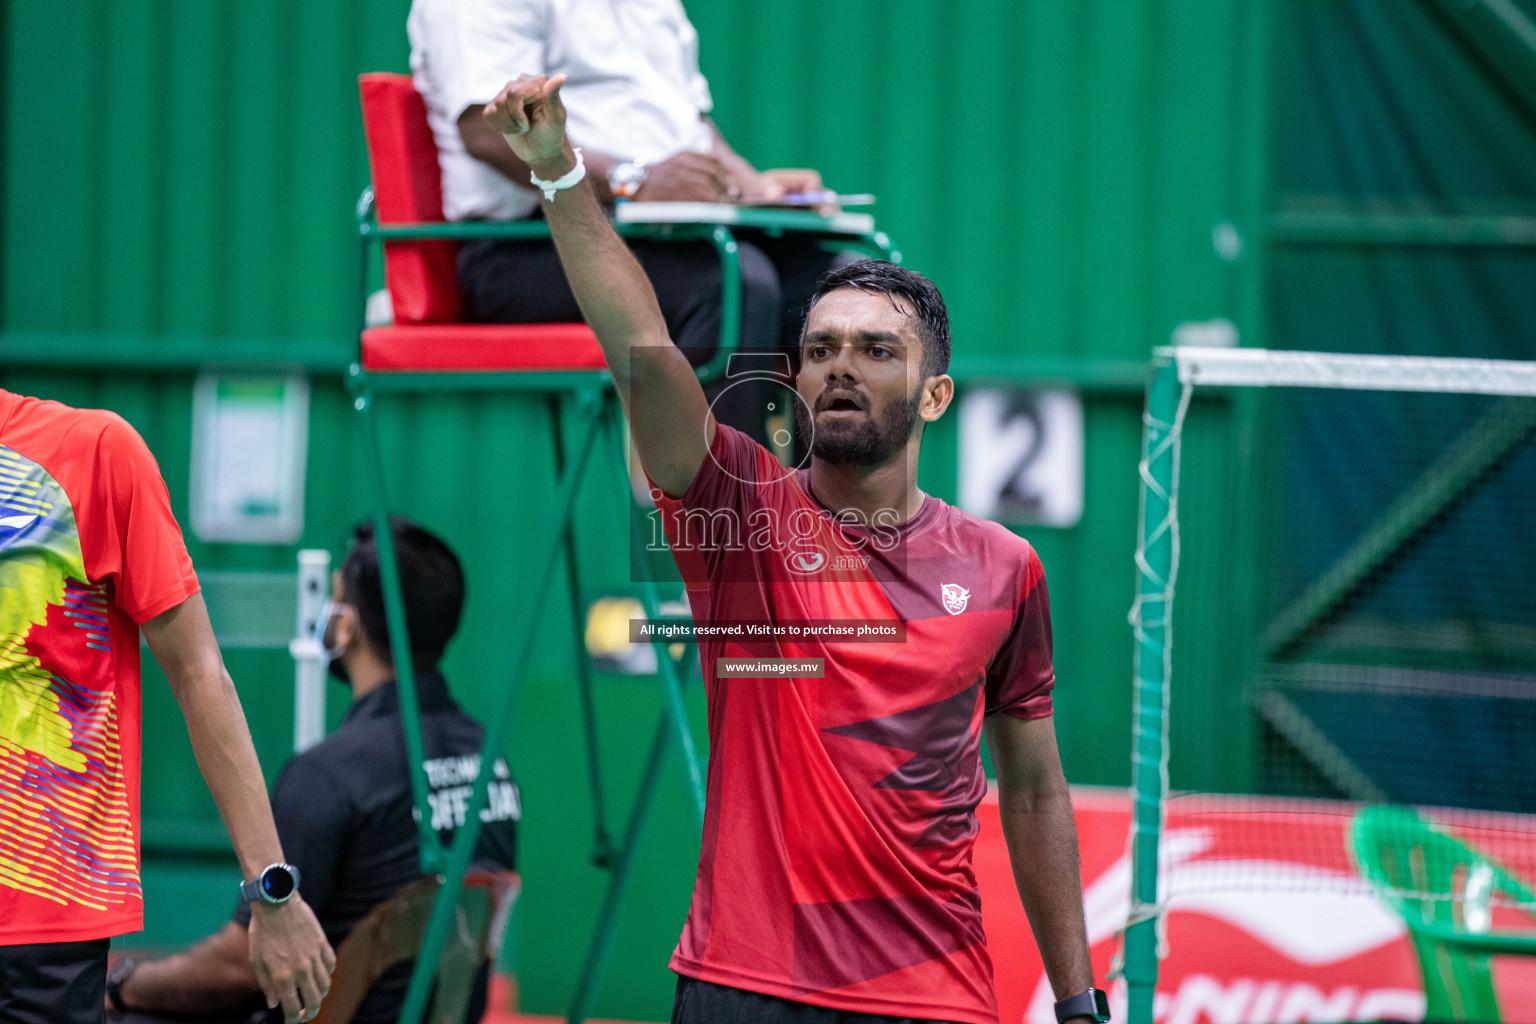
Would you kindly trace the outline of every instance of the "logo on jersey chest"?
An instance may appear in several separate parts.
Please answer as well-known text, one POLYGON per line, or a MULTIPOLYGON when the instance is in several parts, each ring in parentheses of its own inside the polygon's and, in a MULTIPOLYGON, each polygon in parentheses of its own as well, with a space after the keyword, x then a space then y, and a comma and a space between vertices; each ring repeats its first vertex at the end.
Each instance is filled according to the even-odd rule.
POLYGON ((966 589, 957 584, 946 583, 941 585, 941 595, 944 608, 950 615, 957 615, 965 610, 971 593, 966 589))

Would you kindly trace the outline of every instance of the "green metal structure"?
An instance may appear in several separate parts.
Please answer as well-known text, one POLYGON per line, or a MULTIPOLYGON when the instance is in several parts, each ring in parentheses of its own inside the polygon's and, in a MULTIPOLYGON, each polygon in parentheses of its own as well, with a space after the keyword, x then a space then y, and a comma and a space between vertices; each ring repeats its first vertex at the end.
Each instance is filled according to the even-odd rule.
MULTIPOLYGON (((1167 0, 1163 3, 685 0, 724 134, 758 166, 816 166, 834 188, 877 193, 880 224, 943 290, 953 315, 956 380, 1076 386, 1085 409, 1085 515, 1078 527, 1027 532, 1050 575, 1058 677, 1056 727, 1071 782, 1126 785, 1132 710, 1124 680, 1136 646, 1123 618, 1138 589, 1127 565, 1137 540, 1136 483, 1125 469, 1140 455, 1148 351, 1184 323, 1230 319, 1243 346, 1518 357, 1536 346, 1530 288, 1536 159, 1527 0, 1294 0, 1167 0), (957 151, 970 171, 963 193, 953 187, 957 151)), ((12 390, 120 412, 145 438, 161 466, 176 514, 187 523, 192 377, 204 367, 299 368, 312 382, 304 547, 339 547, 373 484, 361 457, 347 367, 355 360, 356 233, 348 210, 367 174, 355 85, 360 71, 406 68, 406 0, 275 0, 260 4, 13 0, 1 7, 0 383, 12 390), (110 134, 80 130, 67 112, 88 111, 110 134)), ((450 537, 472 574, 464 627, 445 664, 457 700, 485 720, 506 678, 504 625, 525 611, 523 593, 496 580, 532 578, 540 558, 483 507, 510 507, 517 485, 557 486, 547 393, 453 392, 448 378, 379 400, 374 413, 395 507, 450 537), (484 438, 520 437, 516 477, 482 471, 501 457, 484 438)), ((556 571, 547 641, 537 645, 509 735, 528 814, 518 851, 529 878, 506 954, 530 1013, 564 1010, 612 877, 578 855, 595 832, 564 603, 628 546, 619 529, 591 538, 580 572, 556 571)), ((1255 555, 1220 536, 1210 550, 1186 552, 1177 633, 1210 641, 1184 645, 1172 727, 1174 785, 1215 791, 1253 789, 1259 725, 1233 679, 1253 678, 1255 555)), ((227 917, 233 859, 168 690, 146 661, 142 790, 146 932, 126 941, 161 948, 201 938, 227 917)), ((692 881, 686 772, 666 756, 649 816, 658 841, 627 864, 631 901, 614 930, 610 985, 592 1007, 602 1016, 661 1019, 672 999, 664 962, 692 881)), ((1230 518, 1251 436, 1250 395, 1196 399, 1185 423, 1184 524, 1195 532, 1230 518)), ((277 648, 226 652, 268 780, 292 750, 288 654, 277 648)), ((631 726, 661 713, 660 686, 600 680, 603 799, 628 807, 649 752, 631 726)), ((294 547, 207 543, 187 534, 198 572, 290 572, 294 547)), ((955 500, 958 435, 950 416, 926 435, 919 486, 955 500)), ((578 492, 580 515, 617 523, 619 496, 596 480, 578 492)), ((702 694, 684 691, 697 724, 702 694)))
MULTIPOLYGON (((584 608, 576 569, 580 550, 574 520, 575 500, 599 440, 609 459, 606 475, 627 515, 632 541, 640 541, 638 513, 630 497, 618 398, 607 371, 367 372, 359 361, 348 374, 371 491, 372 516, 392 655, 398 682, 422 873, 442 879, 401 1011, 401 1024, 421 1024, 463 881, 478 840, 492 773, 479 772, 451 846, 445 850, 432 824, 419 707, 406 613, 393 538, 384 456, 373 406, 379 393, 427 390, 532 392, 549 396, 558 478, 534 551, 540 560, 524 591, 527 608, 511 631, 511 676, 488 720, 483 749, 492 755, 504 749, 508 722, 532 654, 542 609, 562 555, 569 570, 571 626, 596 827, 594 860, 611 871, 611 879, 569 1011, 570 1024, 586 1019, 610 952, 614 925, 671 736, 675 738, 685 765, 696 826, 703 826, 704 782, 683 696, 683 666, 695 666, 696 656, 676 663, 665 640, 654 643, 666 708, 651 743, 630 818, 617 849, 608 848, 589 657, 582 641, 584 608), (562 428, 561 404, 573 406, 575 426, 569 447, 562 428)), ((740 325, 740 270, 736 237, 725 224, 620 224, 621 235, 709 240, 722 262, 722 328, 714 356, 695 371, 705 384, 721 377, 737 347, 740 325)), ((359 232, 364 249, 361 299, 366 299, 371 249, 388 241, 433 238, 550 238, 547 223, 377 224, 370 191, 358 203, 359 232)), ((795 231, 815 233, 899 262, 900 256, 883 233, 840 230, 834 220, 797 211, 737 210, 730 215, 730 224, 771 234, 795 231)), ((641 573, 641 603, 647 618, 661 618, 658 586, 648 573, 641 573)))
POLYGON ((1449 446, 1440 459, 1426 469, 1324 574, 1270 621, 1260 641, 1269 660, 1281 659, 1306 636, 1309 630, 1345 601, 1387 560, 1400 552, 1536 429, 1536 403, 1527 398, 1509 397, 1494 406, 1449 446))

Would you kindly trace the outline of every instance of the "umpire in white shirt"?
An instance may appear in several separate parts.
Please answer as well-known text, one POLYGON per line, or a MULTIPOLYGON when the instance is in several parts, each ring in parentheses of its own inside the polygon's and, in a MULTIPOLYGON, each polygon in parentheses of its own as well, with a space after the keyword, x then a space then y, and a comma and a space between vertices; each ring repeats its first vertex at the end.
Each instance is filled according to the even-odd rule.
MULTIPOLYGON (((538 194, 529 183, 530 171, 481 117, 481 109, 517 74, 564 74, 570 137, 581 147, 588 174, 603 201, 762 201, 821 188, 820 173, 807 169, 758 170, 731 149, 712 120, 710 90, 698 67, 698 37, 678 0, 414 0, 408 22, 414 81, 425 102, 441 163, 445 214, 451 220, 507 220, 541 215, 538 194)), ((483 239, 461 246, 457 267, 468 318, 484 322, 568 322, 582 319, 551 242, 483 239)), ((819 275, 840 260, 809 237, 752 235, 741 244, 743 349, 796 351, 801 316, 819 275)), ((654 286, 671 336, 697 366, 712 356, 721 325, 719 256, 708 242, 630 242, 654 286)), ((762 440, 761 409, 716 408, 717 416, 762 440)))

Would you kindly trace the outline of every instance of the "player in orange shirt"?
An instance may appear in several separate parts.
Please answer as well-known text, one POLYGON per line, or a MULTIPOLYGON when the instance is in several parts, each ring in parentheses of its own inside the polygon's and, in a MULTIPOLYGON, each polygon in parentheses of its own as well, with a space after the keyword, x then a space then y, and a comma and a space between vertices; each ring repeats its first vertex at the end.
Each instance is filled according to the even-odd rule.
POLYGON ((18 1024, 94 1024, 104 1018, 108 937, 143 929, 143 896, 139 873, 140 629, 181 705, 199 767, 222 813, 254 902, 250 939, 252 969, 271 1007, 281 1004, 289 1024, 314 1017, 328 988, 334 955, 283 857, 261 772, 236 690, 226 672, 192 565, 156 463, 139 435, 115 413, 73 408, 0 390, 0 1019, 18 1024))

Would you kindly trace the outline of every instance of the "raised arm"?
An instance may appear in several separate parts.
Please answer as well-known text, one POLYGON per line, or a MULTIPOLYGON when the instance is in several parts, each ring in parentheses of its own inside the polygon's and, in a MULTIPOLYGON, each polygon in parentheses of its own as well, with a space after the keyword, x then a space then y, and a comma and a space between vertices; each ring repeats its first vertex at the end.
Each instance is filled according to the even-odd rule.
MULTIPOLYGON (((648 277, 607 219, 588 181, 544 199, 544 210, 569 283, 586 320, 598 338, 617 387, 641 460, 652 481, 670 496, 681 496, 693 482, 713 440, 714 422, 698 380, 684 354, 672 343, 648 277)), ((565 133, 566 114, 558 93, 565 76, 524 76, 507 85, 485 110, 486 119, 505 139, 513 151, 541 180, 556 181, 575 168, 577 159, 565 133)))
MULTIPOLYGON (((197 762, 224 819, 245 877, 253 877, 268 865, 284 859, 263 779, 237 693, 224 666, 201 593, 141 625, 152 652, 162 667, 184 715, 197 762)), ((253 906, 249 936, 251 965, 270 1006, 282 1005, 289 1024, 314 1017, 328 988, 335 957, 316 918, 299 895, 282 904, 253 906)))
MULTIPOLYGON (((1093 985, 1082 897, 1076 828, 1069 791, 1061 767, 1052 718, 1021 720, 1002 713, 987 717, 986 728, 999 788, 1000 815, 1015 881, 1057 1001, 1077 994, 1093 985)), ((1008 964, 999 961, 999 971, 1008 971, 1008 964)))

